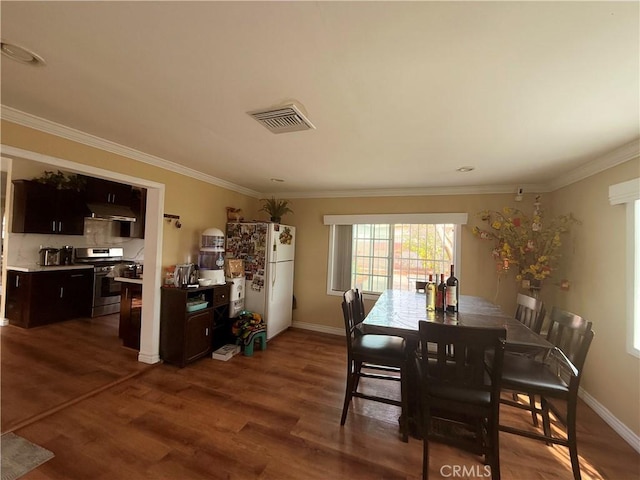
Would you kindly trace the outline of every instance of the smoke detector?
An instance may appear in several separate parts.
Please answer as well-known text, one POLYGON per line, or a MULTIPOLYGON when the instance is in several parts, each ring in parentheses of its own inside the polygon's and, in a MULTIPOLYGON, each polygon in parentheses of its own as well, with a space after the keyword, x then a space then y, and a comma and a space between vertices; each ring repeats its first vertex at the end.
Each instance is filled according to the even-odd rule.
POLYGON ((273 133, 282 133, 314 129, 315 127, 308 118, 306 118, 299 107, 292 103, 290 104, 247 112, 252 117, 273 133))

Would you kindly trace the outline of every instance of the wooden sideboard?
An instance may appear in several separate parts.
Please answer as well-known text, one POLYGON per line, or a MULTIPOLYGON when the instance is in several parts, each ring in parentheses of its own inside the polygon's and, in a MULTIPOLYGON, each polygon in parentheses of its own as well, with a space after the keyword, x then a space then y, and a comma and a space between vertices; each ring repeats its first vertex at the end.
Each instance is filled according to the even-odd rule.
POLYGON ((160 357, 166 362, 183 367, 189 363, 210 354, 213 348, 221 342, 227 343, 230 332, 228 313, 230 290, 229 284, 204 287, 188 288, 162 287, 160 330, 160 357), (189 311, 189 305, 197 301, 206 302, 206 308, 189 311))

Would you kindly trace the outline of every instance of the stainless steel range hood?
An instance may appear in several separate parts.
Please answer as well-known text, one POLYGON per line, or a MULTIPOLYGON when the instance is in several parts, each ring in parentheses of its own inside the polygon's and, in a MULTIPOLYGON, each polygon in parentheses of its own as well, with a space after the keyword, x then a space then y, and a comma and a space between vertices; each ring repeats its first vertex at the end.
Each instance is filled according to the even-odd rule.
POLYGON ((136 222, 136 215, 131 208, 120 205, 96 203, 91 203, 87 204, 90 214, 86 217, 101 220, 115 220, 127 222, 136 222))

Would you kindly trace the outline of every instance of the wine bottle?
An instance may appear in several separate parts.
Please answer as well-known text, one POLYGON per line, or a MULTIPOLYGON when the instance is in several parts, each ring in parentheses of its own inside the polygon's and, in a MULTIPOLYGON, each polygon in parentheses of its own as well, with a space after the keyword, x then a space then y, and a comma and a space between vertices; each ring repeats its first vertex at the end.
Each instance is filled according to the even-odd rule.
POLYGON ((433 280, 433 275, 429 273, 429 278, 428 282, 425 287, 426 299, 426 311, 435 311, 436 301, 436 286, 433 280))
POLYGON ((444 312, 445 308, 445 303, 446 285, 444 279, 444 275, 442 272, 440 275, 440 282, 437 288, 436 297, 436 311, 444 312))
POLYGON ((450 276, 447 280, 446 285, 446 307, 447 311, 452 312, 458 312, 459 290, 459 283, 458 279, 454 276, 454 265, 451 265, 451 272, 450 276))

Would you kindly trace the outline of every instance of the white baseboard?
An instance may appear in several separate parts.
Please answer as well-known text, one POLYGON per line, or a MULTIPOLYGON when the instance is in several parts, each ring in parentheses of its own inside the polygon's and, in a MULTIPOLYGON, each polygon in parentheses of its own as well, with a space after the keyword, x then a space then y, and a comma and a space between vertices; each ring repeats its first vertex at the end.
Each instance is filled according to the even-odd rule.
POLYGON ((0 326, 5 326, 9 325, 9 320, 7 318, 3 318, 1 319, 0 320, 0 326))
POLYGON ((345 336, 344 328, 340 328, 330 327, 309 323, 301 322, 293 322, 291 327, 297 328, 319 332, 329 334, 341 336, 345 336))
POLYGON ((159 363, 161 360, 159 356, 159 354, 152 355, 146 354, 139 352, 138 357, 138 361, 142 363, 151 364, 159 363))
POLYGON ((617 418, 606 408, 580 386, 579 391, 579 397, 603 419, 607 424, 631 446, 635 450, 640 454, 640 436, 636 434, 617 418))

